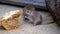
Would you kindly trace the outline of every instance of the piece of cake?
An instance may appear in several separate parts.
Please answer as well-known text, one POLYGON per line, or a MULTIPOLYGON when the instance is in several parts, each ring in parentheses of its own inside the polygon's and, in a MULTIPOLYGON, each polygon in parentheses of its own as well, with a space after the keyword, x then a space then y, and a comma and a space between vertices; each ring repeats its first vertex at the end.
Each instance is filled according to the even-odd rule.
POLYGON ((7 30, 10 30, 15 29, 19 27, 18 19, 20 15, 20 11, 18 10, 14 11, 10 11, 10 12, 5 14, 2 19, 1 22, 2 26, 7 30))

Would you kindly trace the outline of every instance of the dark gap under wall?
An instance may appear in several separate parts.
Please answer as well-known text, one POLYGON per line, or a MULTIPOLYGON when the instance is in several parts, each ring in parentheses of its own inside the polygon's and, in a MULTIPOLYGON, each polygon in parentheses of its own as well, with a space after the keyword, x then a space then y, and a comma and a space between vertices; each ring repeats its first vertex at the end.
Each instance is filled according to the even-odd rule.
MULTIPOLYGON (((9 5, 19 7, 24 8, 24 6, 18 5, 13 4, 5 3, 0 2, 0 4, 7 5, 9 5)), ((41 8, 37 8, 34 10, 43 11, 49 12, 47 9, 41 8)))

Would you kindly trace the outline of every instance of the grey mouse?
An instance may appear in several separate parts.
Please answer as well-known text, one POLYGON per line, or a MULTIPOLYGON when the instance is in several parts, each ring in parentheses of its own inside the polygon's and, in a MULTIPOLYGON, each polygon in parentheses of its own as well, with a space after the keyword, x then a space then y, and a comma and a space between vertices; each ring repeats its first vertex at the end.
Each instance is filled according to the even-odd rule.
POLYGON ((40 13, 35 11, 35 8, 31 6, 26 6, 25 8, 24 6, 23 14, 25 22, 26 21, 33 24, 33 25, 37 25, 42 24, 42 17, 40 13))

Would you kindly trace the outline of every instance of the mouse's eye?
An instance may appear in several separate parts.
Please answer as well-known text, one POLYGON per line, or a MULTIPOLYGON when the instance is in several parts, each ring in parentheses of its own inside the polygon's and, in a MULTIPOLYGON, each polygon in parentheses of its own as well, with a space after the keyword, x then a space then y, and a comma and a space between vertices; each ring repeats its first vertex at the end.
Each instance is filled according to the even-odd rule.
POLYGON ((26 12, 29 13, 29 11, 26 12))
POLYGON ((26 13, 30 13, 32 11, 28 10, 27 9, 26 13))

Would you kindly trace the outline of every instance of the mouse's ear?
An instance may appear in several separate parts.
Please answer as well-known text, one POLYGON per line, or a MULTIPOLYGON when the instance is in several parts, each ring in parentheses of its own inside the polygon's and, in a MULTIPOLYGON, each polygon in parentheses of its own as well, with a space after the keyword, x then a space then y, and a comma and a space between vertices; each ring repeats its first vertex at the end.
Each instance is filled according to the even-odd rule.
POLYGON ((32 6, 28 5, 23 8, 25 9, 30 10, 34 10, 36 9, 32 6))

